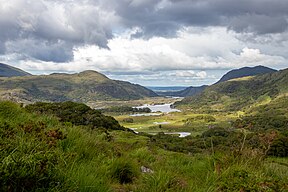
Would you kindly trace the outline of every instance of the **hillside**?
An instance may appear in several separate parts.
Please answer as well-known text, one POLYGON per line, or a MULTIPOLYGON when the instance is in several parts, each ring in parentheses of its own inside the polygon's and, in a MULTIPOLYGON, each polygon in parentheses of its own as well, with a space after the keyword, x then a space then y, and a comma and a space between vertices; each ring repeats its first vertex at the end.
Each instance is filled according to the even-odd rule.
POLYGON ((239 110, 244 107, 248 107, 256 103, 260 103, 268 99, 269 100, 273 99, 277 97, 282 96, 288 92, 288 69, 277 72, 246 78, 239 78, 232 81, 228 81, 215 84, 206 88, 201 94, 191 97, 186 98, 180 102, 176 103, 176 105, 189 108, 194 109, 217 111, 222 111, 239 110))
POLYGON ((104 75, 94 71, 86 71, 76 74, 65 74, 57 73, 49 75, 33 76, 22 77, 0 78, 0 93, 2 98, 24 102, 27 101, 33 102, 38 101, 48 101, 57 102, 70 100, 80 102, 86 102, 98 100, 122 100, 139 99, 145 97, 150 97, 157 96, 157 94, 150 90, 139 85, 132 84, 128 82, 111 80, 104 75))
POLYGON ((264 66, 258 66, 254 67, 244 67, 239 69, 235 69, 230 71, 224 75, 222 77, 216 84, 222 82, 227 81, 233 79, 249 76, 253 76, 263 74, 276 72, 277 70, 272 69, 264 66))
POLYGON ((12 66, 0 63, 0 77, 7 77, 22 76, 29 76, 32 74, 29 74, 29 73, 17 68, 13 67, 12 66))
MULTIPOLYGON (((223 75, 221 79, 217 82, 214 84, 216 84, 227 81, 241 78, 246 77, 248 78, 249 77, 262 74, 271 73, 278 71, 264 66, 257 66, 255 67, 244 67, 239 69, 235 69, 230 71, 223 75)), ((159 95, 164 96, 184 97, 186 97, 193 96, 200 93, 207 87, 209 86, 205 85, 202 85, 204 86, 194 87, 195 86, 188 87, 182 90, 176 91, 165 91, 157 92, 159 95)))
POLYGON ((190 86, 192 87, 188 87, 183 90, 177 91, 170 91, 156 92, 160 95, 166 96, 181 97, 186 97, 195 95, 203 91, 207 86, 208 85, 204 85, 202 86, 196 87, 190 86))
POLYGON ((288 142, 288 137, 283 134, 276 135, 272 132, 258 134, 258 133, 250 130, 248 134, 237 130, 214 128, 203 132, 200 136, 181 138, 170 135, 159 134, 155 135, 141 134, 136 134, 124 128, 113 118, 102 114, 98 111, 90 108, 82 104, 70 102, 58 103, 40 103, 29 105, 24 108, 17 104, 10 102, 0 102, 0 191, 77 191, 81 192, 94 191, 106 192, 133 191, 137 192, 158 191, 188 192, 199 191, 288 191, 288 175, 287 158, 282 158, 288 156, 288 147, 282 144, 288 142), (267 153, 267 146, 271 146, 267 153), (271 140, 265 141, 270 138, 275 138, 271 140))

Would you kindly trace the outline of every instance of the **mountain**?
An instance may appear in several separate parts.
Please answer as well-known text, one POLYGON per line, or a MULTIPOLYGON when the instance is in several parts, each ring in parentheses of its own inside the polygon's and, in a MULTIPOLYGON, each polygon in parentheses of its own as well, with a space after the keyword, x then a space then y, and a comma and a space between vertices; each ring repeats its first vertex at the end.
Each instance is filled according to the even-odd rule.
POLYGON ((174 92, 181 91, 187 88, 188 87, 182 86, 175 86, 163 87, 159 87, 147 86, 148 89, 152 90, 157 93, 168 92, 174 92))
MULTIPOLYGON (((253 76, 261 74, 272 73, 278 71, 267 67, 261 66, 257 66, 255 67, 244 67, 239 69, 235 69, 230 71, 223 76, 222 77, 219 81, 214 84, 216 84, 227 81, 240 78, 253 76)), ((209 87, 206 85, 202 85, 204 86, 197 87, 193 87, 193 86, 185 88, 184 90, 172 91, 156 91, 156 93, 162 96, 166 96, 183 97, 187 97, 195 95, 200 93, 207 87, 209 87)))
POLYGON ((285 96, 285 94, 287 98, 288 88, 288 69, 287 69, 276 72, 259 75, 247 78, 245 77, 232 80, 215 84, 208 87, 200 94, 190 97, 185 98, 181 102, 177 102, 176 106, 186 107, 187 108, 196 110, 215 111, 231 111, 240 110, 251 107, 251 106, 267 102, 279 97, 285 96))
POLYGON ((122 100, 139 99, 145 97, 153 97, 158 95, 150 90, 142 86, 123 81, 112 80, 102 74, 95 71, 85 71, 77 74, 66 74, 56 73, 49 75, 17 77, 5 78, 0 78, 0 97, 24 102, 27 101, 33 102, 38 101, 48 101, 52 102, 69 101, 86 102, 98 100, 122 100))
POLYGON ((1 63, 0 64, 0 77, 7 77, 22 76, 28 76, 32 75, 30 74, 29 73, 17 68, 13 67, 12 66, 1 63))
POLYGON ((156 93, 162 96, 166 96, 181 97, 185 97, 192 96, 201 92, 208 86, 206 85, 202 85, 204 86, 197 87, 193 87, 193 86, 185 88, 184 90, 176 91, 166 91, 158 92, 156 93))
POLYGON ((253 76, 261 74, 272 73, 278 71, 264 66, 257 66, 255 67, 244 67, 239 69, 235 69, 230 71, 223 76, 222 77, 216 84, 222 82, 227 81, 233 79, 240 78, 248 76, 253 76))

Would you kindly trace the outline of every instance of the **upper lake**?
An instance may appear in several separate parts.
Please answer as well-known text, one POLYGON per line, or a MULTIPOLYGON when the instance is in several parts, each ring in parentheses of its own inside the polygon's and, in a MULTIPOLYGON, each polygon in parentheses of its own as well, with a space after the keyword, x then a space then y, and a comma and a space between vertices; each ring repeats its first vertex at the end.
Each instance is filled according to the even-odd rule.
POLYGON ((160 112, 164 113, 175 112, 181 112, 180 110, 173 108, 171 108, 171 105, 173 104, 168 104, 154 105, 150 105, 146 104, 141 106, 135 107, 138 108, 147 108, 151 109, 151 112, 160 112))

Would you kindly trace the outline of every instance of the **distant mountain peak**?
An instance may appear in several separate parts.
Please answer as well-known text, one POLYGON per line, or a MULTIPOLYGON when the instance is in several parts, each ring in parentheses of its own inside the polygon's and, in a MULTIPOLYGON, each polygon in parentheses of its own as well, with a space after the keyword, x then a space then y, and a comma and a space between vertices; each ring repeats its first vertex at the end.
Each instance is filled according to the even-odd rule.
POLYGON ((31 74, 20 69, 6 64, 0 63, 0 77, 7 77, 22 76, 30 76, 31 74))
POLYGON ((235 79, 249 76, 253 76, 263 74, 276 72, 277 70, 260 65, 259 66, 251 67, 245 67, 237 69, 234 69, 228 72, 217 82, 215 84, 226 81, 233 79, 235 79))
POLYGON ((153 97, 158 96, 156 93, 142 86, 133 84, 129 82, 113 80, 98 72, 90 70, 74 74, 59 73, 48 75, 43 75, 27 77, 21 77, 21 81, 17 78, 5 78, 0 79, 1 83, 0 84, 1 91, 3 98, 12 99, 23 102, 27 102, 47 101, 52 102, 71 101, 84 102, 104 100, 127 100, 140 99, 146 97, 153 97), (13 96, 11 98, 11 92, 13 92, 13 96))

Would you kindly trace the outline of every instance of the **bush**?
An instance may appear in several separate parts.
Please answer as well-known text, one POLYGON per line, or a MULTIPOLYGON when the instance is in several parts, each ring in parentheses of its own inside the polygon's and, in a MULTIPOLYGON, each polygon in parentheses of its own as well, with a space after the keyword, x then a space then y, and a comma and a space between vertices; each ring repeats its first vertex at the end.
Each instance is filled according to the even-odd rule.
POLYGON ((47 123, 35 118, 32 114, 27 113, 24 109, 15 104, 8 102, 0 102, 1 109, 0 116, 0 191, 47 191, 47 189, 53 189, 62 184, 62 178, 58 175, 60 175, 56 165, 61 161, 60 156, 56 147, 57 142, 65 138, 61 130, 52 130, 48 128, 47 123), (4 111, 6 106, 7 113, 4 111))
POLYGON ((138 177, 140 171, 139 170, 137 167, 137 165, 132 161, 128 161, 127 159, 121 158, 119 158, 115 160, 110 167, 110 172, 111 178, 116 180, 121 184, 123 184, 132 183, 134 179, 138 177))
POLYGON ((274 140, 272 143, 272 144, 268 152, 268 155, 272 156, 283 157, 288 157, 288 137, 285 137, 283 136, 279 138, 274 140))
POLYGON ((125 113, 151 113, 151 109, 147 107, 143 108, 138 108, 126 106, 113 106, 113 107, 101 109, 100 111, 104 112, 125 113))
POLYGON ((124 130, 124 128, 112 117, 103 115, 100 111, 92 109, 84 104, 71 102, 72 101, 67 101, 69 102, 57 103, 38 103, 26 106, 26 110, 30 112, 35 112, 43 114, 49 114, 57 116, 61 122, 70 122, 75 125, 87 125, 91 127, 92 128, 102 128, 114 130, 124 130))
POLYGON ((125 118, 124 117, 123 122, 129 123, 133 123, 134 122, 133 118, 125 118))
POLYGON ((226 130, 223 128, 217 127, 219 128, 212 128, 206 131, 202 134, 202 137, 208 137, 217 136, 226 137, 228 136, 230 132, 226 130))

